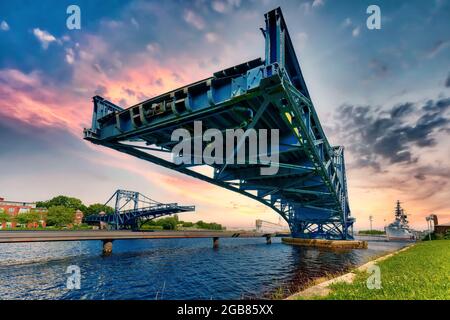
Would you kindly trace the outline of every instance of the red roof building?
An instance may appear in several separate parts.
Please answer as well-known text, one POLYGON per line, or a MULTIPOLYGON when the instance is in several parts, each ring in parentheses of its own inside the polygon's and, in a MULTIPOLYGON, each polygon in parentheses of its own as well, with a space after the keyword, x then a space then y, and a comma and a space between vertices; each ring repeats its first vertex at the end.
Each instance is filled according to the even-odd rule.
MULTIPOLYGON (((15 228, 17 225, 17 221, 14 221, 14 218, 23 213, 28 213, 32 210, 45 214, 48 210, 40 208, 36 208, 36 203, 30 202, 6 201, 4 198, 0 197, 0 211, 8 214, 13 220, 9 222, 0 222, 0 228, 4 229, 8 227, 15 228)), ((43 216, 39 223, 45 228, 45 218, 43 216)), ((28 227, 38 227, 38 222, 33 224, 29 224, 28 227)))

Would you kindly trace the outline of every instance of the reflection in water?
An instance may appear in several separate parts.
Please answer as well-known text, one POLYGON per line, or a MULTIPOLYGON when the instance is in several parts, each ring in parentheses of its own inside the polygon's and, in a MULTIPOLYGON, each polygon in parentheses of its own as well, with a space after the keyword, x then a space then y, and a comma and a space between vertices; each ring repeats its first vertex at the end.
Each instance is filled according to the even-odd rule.
POLYGON ((114 251, 111 257, 101 257, 101 241, 37 243, 11 244, 0 244, 0 299, 233 299, 263 297, 282 287, 289 291, 303 286, 312 279, 332 273, 342 272, 353 266, 360 264, 372 257, 403 246, 404 243, 370 242, 368 250, 328 251, 282 244, 279 238, 273 240, 272 245, 265 245, 265 239, 227 239, 223 238, 217 251, 212 249, 211 239, 122 240, 114 242, 114 251), (81 270, 81 290, 67 290, 66 285, 67 277, 66 270, 69 265, 78 265, 81 270))

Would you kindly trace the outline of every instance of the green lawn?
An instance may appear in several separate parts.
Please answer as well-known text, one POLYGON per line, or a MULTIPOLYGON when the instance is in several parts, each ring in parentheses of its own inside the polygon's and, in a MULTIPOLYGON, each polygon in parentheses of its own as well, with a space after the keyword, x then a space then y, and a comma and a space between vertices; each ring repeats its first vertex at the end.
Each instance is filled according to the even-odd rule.
POLYGON ((368 289, 366 284, 367 278, 371 275, 365 272, 358 272, 354 282, 350 284, 338 283, 330 286, 333 292, 324 299, 356 299, 373 300, 377 299, 390 300, 435 299, 450 299, 450 240, 436 240, 434 241, 420 242, 413 247, 396 255, 378 263, 381 274, 381 289, 368 289))
POLYGON ((359 233, 357 234, 362 235, 385 235, 385 231, 379 230, 361 230, 357 232, 359 233))

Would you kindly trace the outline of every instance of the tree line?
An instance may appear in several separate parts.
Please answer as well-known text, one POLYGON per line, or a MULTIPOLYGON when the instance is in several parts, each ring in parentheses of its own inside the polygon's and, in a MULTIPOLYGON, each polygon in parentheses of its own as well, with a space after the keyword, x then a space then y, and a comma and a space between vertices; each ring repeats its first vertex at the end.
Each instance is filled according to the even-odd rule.
POLYGON ((73 223, 75 218, 75 212, 78 210, 82 211, 85 217, 92 214, 97 214, 102 211, 108 214, 114 213, 114 209, 112 207, 97 203, 87 206, 79 199, 61 195, 46 201, 38 201, 36 204, 36 209, 32 209, 28 212, 21 213, 14 217, 4 212, 0 212, 0 223, 9 222, 14 222, 22 225, 26 225, 30 223, 38 223, 42 220, 45 220, 47 226, 63 227, 73 223), (46 209, 46 212, 39 209, 46 209))
POLYGON ((201 220, 194 222, 190 222, 179 220, 178 215, 175 214, 173 217, 169 217, 157 219, 150 220, 146 221, 142 228, 143 229, 158 229, 171 230, 175 230, 179 227, 188 228, 193 228, 213 230, 225 230, 226 228, 220 224, 212 222, 208 223, 201 220))
POLYGON ((48 210, 47 219, 47 225, 52 226, 64 226, 70 224, 74 221, 75 217, 75 212, 78 210, 82 211, 85 217, 93 214, 97 214, 102 211, 108 214, 114 213, 114 209, 111 207, 103 204, 97 203, 86 206, 80 199, 72 197, 64 196, 60 195, 49 200, 37 202, 36 205, 37 208, 45 208, 48 210))
MULTIPOLYGON (((77 198, 60 195, 46 201, 38 201, 36 204, 36 209, 32 209, 28 212, 18 214, 15 218, 5 212, 0 211, 0 223, 7 222, 15 222, 24 225, 31 223, 38 223, 42 220, 45 220, 47 226, 63 227, 72 224, 75 219, 75 212, 78 210, 82 211, 85 217, 93 214, 97 214, 103 211, 107 214, 113 214, 115 210, 111 207, 103 204, 97 203, 86 206, 81 200, 77 198), (40 209, 46 209, 46 212, 40 209)), ((222 225, 214 222, 208 223, 201 220, 194 222, 180 221, 177 214, 173 216, 157 219, 147 220, 142 227, 144 229, 154 229, 175 230, 179 227, 204 229, 213 230, 226 230, 222 225)))

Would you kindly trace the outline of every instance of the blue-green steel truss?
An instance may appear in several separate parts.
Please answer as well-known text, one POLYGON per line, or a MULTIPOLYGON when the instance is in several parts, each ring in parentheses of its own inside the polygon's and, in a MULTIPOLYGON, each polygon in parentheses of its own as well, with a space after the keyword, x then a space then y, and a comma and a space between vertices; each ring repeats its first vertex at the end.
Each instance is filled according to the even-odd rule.
POLYGON ((169 203, 167 204, 158 202, 138 192, 118 189, 104 205, 108 205, 112 202, 114 202, 114 213, 108 214, 102 213, 90 215, 84 218, 84 222, 90 224, 97 224, 101 222, 107 223, 111 229, 131 229, 135 230, 140 228, 145 222, 162 216, 171 215, 178 213, 193 211, 195 210, 195 206, 181 206, 176 203, 169 203))
POLYGON ((124 109, 98 96, 93 97, 94 109, 91 128, 84 131, 85 139, 97 144, 111 148, 177 171, 239 193, 269 206, 287 221, 294 237, 308 238, 351 239, 354 219, 350 215, 344 159, 344 148, 340 146, 330 146, 311 101, 280 7, 265 14, 266 26, 262 31, 265 38, 265 59, 256 59, 215 73, 212 77, 169 92, 124 109), (212 174, 206 174, 196 169, 196 164, 176 164, 169 158, 175 142, 170 140, 173 129, 182 128, 194 133, 194 123, 197 119, 202 121, 203 130, 214 128, 224 131, 231 128, 278 129, 280 138, 278 173, 274 175, 261 175, 260 168, 267 164, 248 162, 241 164, 229 164, 211 165, 212 174))

